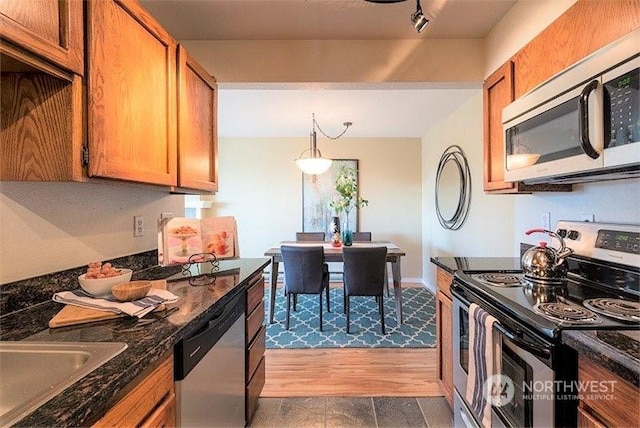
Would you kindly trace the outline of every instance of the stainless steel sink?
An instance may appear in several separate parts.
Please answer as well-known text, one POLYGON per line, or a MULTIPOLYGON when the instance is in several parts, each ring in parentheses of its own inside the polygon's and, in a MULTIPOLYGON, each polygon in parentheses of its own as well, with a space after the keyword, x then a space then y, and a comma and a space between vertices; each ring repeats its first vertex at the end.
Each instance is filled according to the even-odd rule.
POLYGON ((0 427, 10 426, 38 408, 65 389, 120 353, 128 346, 124 343, 112 342, 101 343, 97 342, 84 343, 80 342, 22 342, 0 342, 0 427))

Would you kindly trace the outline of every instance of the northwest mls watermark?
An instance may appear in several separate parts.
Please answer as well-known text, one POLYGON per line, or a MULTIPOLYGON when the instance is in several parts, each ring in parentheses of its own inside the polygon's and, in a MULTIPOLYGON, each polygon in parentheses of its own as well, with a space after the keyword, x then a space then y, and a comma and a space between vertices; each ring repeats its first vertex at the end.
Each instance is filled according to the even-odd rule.
MULTIPOLYGON (((617 381, 613 380, 588 381, 571 380, 573 381, 556 380, 554 381, 537 381, 523 382, 517 389, 523 400, 613 400, 617 381)), ((494 375, 488 378, 484 386, 484 393, 494 406, 501 407, 511 403, 516 393, 516 386, 511 378, 505 375, 494 375)))

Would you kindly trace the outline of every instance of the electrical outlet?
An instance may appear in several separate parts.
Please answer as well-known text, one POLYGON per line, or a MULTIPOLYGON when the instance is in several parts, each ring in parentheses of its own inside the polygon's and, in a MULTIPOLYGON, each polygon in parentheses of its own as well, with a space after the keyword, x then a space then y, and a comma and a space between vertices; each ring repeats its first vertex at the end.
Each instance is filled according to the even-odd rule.
POLYGON ((546 230, 551 230, 551 222, 550 213, 548 212, 541 214, 541 227, 546 230))
POLYGON ((134 237, 142 237, 144 234, 144 217, 142 216, 134 216, 134 237))
POLYGON ((581 214, 581 221, 588 222, 593 222, 595 221, 595 217, 594 214, 581 214))

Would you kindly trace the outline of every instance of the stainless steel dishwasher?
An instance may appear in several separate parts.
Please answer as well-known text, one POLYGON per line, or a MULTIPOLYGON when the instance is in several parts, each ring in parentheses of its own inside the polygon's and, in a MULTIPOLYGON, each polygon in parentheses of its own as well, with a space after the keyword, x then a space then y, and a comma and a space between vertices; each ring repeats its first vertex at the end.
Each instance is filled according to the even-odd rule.
POLYGON ((177 403, 177 427, 245 427, 245 322, 244 315, 245 309, 244 294, 240 293, 218 311, 192 335, 179 342, 175 348, 175 372, 177 403))

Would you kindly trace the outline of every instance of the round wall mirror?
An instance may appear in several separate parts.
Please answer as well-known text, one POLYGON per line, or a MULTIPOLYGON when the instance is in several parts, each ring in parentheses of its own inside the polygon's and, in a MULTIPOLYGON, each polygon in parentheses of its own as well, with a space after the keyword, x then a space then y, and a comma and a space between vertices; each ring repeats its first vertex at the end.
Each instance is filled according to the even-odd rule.
POLYGON ((469 210, 471 194, 471 179, 469 167, 464 153, 460 147, 456 145, 452 145, 445 150, 439 161, 436 177, 435 196, 436 214, 441 225, 446 229, 455 230, 459 229, 464 223, 467 217, 469 210))

